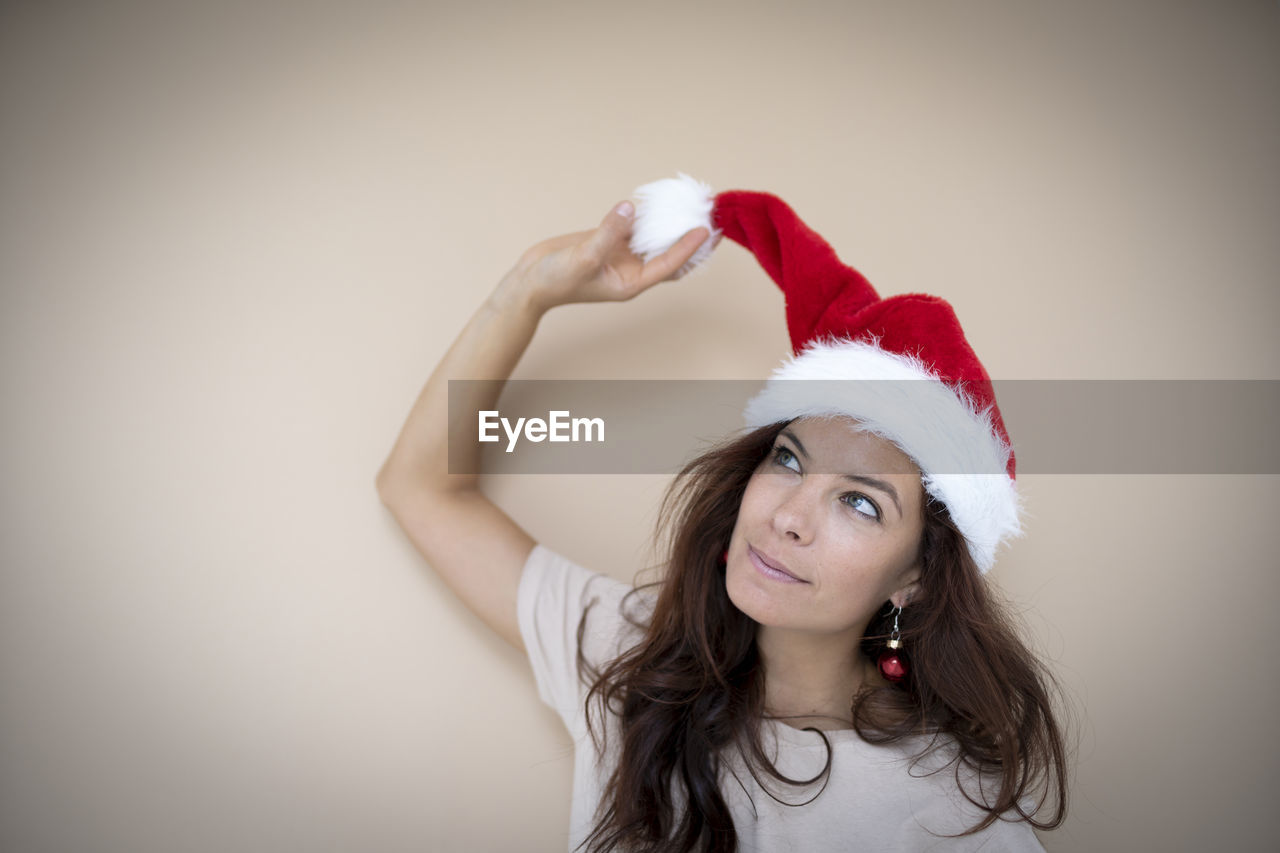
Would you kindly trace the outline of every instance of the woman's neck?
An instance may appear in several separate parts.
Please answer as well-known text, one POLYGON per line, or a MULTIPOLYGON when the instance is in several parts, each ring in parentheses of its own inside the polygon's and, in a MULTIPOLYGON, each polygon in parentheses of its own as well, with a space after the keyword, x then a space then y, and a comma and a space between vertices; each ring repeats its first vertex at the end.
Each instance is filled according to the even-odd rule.
POLYGON ((852 698, 868 676, 868 663, 858 650, 856 641, 840 642, 826 636, 761 626, 757 633, 757 644, 766 677, 765 713, 797 728, 812 727, 823 729, 848 728, 852 727, 851 710, 852 698))

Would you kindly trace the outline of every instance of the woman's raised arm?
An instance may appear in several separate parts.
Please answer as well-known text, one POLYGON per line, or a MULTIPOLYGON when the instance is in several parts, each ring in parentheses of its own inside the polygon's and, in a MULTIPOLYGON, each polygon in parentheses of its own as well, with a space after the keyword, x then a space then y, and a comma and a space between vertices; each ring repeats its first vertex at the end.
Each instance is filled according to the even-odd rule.
MULTIPOLYGON (((476 474, 448 474, 448 379, 507 379, 533 336, 541 316, 554 306, 576 302, 625 300, 674 275, 709 236, 705 228, 691 231, 666 253, 646 263, 630 253, 628 246, 633 210, 627 201, 609 212, 597 229, 554 237, 528 249, 473 316, 428 379, 376 480, 379 495, 421 554, 471 610, 512 645, 522 648, 517 618, 516 599, 520 573, 535 540, 479 491, 476 474)), ((495 409, 499 383, 467 383, 471 399, 462 401, 467 409, 495 409)), ((465 451, 472 455, 467 470, 476 470, 479 451, 475 445, 465 451)))

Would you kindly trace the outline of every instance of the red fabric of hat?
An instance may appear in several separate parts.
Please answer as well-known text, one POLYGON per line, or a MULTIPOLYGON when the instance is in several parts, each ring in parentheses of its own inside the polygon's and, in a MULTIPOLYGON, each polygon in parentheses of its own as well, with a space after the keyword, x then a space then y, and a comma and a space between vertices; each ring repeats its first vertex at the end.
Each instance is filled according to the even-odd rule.
MULTIPOLYGON (((783 292, 793 354, 798 355, 813 341, 834 338, 875 341, 886 351, 915 355, 934 376, 951 386, 962 389, 977 407, 991 410, 995 428, 1006 445, 1010 439, 997 407, 991 379, 969 343, 951 304, 934 295, 909 293, 882 299, 862 273, 840 261, 834 249, 777 196, 762 192, 726 191, 715 196, 713 222, 723 235, 747 248, 783 292)), ((1016 459, 1010 451, 1007 472, 1015 477, 1016 459)))

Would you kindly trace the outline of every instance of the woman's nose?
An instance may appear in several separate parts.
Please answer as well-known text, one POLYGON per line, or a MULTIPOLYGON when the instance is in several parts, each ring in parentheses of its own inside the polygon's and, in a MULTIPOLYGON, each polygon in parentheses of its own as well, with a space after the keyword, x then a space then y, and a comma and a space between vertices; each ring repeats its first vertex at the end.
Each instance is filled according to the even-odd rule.
POLYGON ((808 488, 798 487, 789 491, 775 510, 773 521, 776 533, 798 544, 806 544, 812 540, 815 523, 813 515, 815 509, 813 496, 808 488))

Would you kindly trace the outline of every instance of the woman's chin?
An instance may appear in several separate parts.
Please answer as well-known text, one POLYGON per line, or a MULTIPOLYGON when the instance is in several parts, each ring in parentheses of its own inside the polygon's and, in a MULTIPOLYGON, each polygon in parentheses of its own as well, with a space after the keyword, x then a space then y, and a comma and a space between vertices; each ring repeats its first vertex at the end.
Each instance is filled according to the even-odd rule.
POLYGON ((771 627, 793 627, 794 615, 778 601, 776 596, 771 594, 752 578, 739 579, 731 571, 726 578, 726 590, 728 598, 735 608, 758 624, 771 627))

